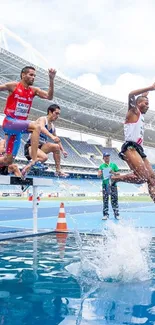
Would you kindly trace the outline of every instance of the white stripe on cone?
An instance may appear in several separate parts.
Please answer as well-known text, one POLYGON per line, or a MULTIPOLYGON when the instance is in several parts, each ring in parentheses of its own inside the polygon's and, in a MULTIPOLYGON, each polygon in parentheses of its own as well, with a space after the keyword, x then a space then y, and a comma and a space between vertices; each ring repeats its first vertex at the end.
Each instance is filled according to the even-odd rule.
POLYGON ((56 223, 66 223, 66 218, 58 218, 58 222, 56 223))
POLYGON ((65 213, 65 212, 64 208, 60 208, 59 211, 59 213, 65 213))

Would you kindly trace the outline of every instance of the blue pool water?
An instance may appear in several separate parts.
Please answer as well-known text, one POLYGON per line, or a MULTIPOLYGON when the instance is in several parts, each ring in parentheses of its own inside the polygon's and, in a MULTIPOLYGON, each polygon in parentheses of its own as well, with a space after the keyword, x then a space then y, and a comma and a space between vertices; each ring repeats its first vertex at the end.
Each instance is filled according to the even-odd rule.
POLYGON ((31 325, 70 325, 74 324, 78 325, 121 324, 155 324, 155 283, 154 279, 155 267, 155 242, 148 230, 136 229, 123 223, 117 224, 111 223, 107 224, 107 229, 102 231, 102 236, 82 235, 75 231, 72 235, 52 235, 21 239, 9 240, 0 243, 0 324, 31 325))

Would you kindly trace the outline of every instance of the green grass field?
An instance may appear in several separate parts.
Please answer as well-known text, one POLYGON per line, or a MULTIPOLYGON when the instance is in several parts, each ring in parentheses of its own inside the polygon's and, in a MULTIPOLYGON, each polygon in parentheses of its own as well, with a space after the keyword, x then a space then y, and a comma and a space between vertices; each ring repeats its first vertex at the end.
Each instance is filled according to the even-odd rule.
MULTIPOLYGON (((49 198, 44 197, 46 198, 41 198, 41 201, 93 201, 101 201, 102 203, 102 198, 100 197, 64 197, 53 197, 49 198)), ((119 202, 152 202, 151 198, 148 196, 122 196, 119 197, 119 202)), ((11 200, 27 201, 29 199, 26 197, 0 197, 1 202, 2 201, 6 201, 11 200)))

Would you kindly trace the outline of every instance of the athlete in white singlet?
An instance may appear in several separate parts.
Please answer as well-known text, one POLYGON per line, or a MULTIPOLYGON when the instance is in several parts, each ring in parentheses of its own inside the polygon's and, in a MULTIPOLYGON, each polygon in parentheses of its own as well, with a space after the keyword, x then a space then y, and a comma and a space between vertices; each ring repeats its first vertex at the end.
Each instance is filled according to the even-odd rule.
MULTIPOLYGON (((61 158, 60 151, 66 159, 67 155, 67 152, 65 151, 59 138, 56 134, 56 130, 54 124, 55 121, 59 118, 60 112, 60 107, 56 104, 52 104, 48 107, 47 112, 47 116, 43 116, 39 118, 36 122, 40 125, 41 129, 41 132, 39 138, 39 142, 37 154, 38 163, 38 167, 41 167, 40 166, 39 162, 43 163, 44 162, 48 159, 48 155, 49 153, 53 153, 53 157, 55 162, 56 170, 56 175, 64 177, 69 176, 61 170, 60 161, 61 163, 61 158)), ((31 152, 31 137, 30 135, 25 145, 24 151, 25 157, 30 161, 32 157, 31 152)))
POLYGON ((139 116, 137 122, 133 123, 125 123, 124 126, 124 131, 125 141, 131 141, 135 142, 140 145, 142 146, 143 145, 144 131, 144 118, 139 109, 139 116))
POLYGON ((151 86, 146 88, 133 91, 129 94, 129 101, 128 110, 124 126, 125 143, 122 146, 121 151, 119 155, 122 159, 126 161, 130 168, 134 172, 124 175, 112 176, 112 180, 116 182, 120 181, 138 184, 142 183, 147 182, 148 186, 149 194, 155 203, 155 174, 144 152, 143 146, 144 130, 144 115, 147 111, 149 107, 149 103, 147 95, 149 91, 155 90, 155 83, 151 86))

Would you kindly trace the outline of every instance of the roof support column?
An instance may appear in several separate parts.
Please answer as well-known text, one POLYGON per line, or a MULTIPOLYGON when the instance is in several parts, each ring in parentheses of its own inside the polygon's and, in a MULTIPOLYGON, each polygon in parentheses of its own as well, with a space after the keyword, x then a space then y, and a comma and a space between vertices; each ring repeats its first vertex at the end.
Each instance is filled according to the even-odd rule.
POLYGON ((110 147, 111 149, 112 145, 112 139, 113 138, 110 137, 106 138, 106 147, 110 147))

